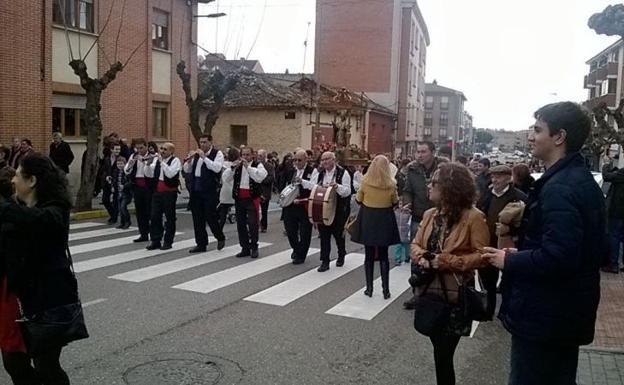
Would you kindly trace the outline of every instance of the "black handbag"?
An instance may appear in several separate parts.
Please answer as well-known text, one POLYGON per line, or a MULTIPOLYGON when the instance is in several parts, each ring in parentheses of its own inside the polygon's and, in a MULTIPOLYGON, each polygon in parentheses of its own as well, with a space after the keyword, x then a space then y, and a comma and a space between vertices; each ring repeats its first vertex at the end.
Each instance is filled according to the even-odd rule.
MULTIPOLYGON (((474 284, 464 283, 459 285, 459 299, 460 307, 465 318, 466 319, 477 321, 488 321, 492 319, 488 313, 488 304, 487 291, 477 291, 474 284)), ((482 283, 480 287, 483 287, 482 283)))
MULTIPOLYGON (((31 316, 25 316, 20 301, 18 303, 22 317, 17 322, 21 323, 21 329, 28 353, 32 356, 36 356, 40 353, 52 347, 62 347, 73 341, 84 339, 89 337, 84 318, 83 311, 79 298, 78 302, 47 309, 41 312, 31 316)), ((67 256, 69 260, 73 276, 75 280, 75 274, 69 248, 67 247, 67 256)))
POLYGON ((448 295, 443 278, 437 273, 438 279, 440 280, 444 296, 427 292, 431 283, 431 281, 425 288, 421 294, 417 298, 414 314, 414 327, 417 331, 426 336, 430 336, 438 334, 448 325, 453 307, 448 300, 448 295))

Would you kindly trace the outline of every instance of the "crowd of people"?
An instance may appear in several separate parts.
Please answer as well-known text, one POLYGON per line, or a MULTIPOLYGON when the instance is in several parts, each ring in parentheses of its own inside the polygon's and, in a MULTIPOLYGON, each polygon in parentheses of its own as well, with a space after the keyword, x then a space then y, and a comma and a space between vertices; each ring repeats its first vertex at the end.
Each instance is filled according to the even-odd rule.
MULTIPOLYGON (((216 250, 225 248, 224 223, 233 206, 240 251, 236 258, 259 258, 258 243, 259 233, 268 231, 268 206, 273 195, 290 193, 292 199, 280 200, 284 230, 292 250, 292 264, 305 264, 315 227, 321 244, 319 274, 345 265, 347 236, 364 247, 365 296, 373 297, 374 264, 379 261, 383 299, 390 299, 390 250, 397 265, 410 261, 412 296, 403 304, 406 309, 415 310, 414 327, 431 339, 438 385, 455 384, 453 357, 461 337, 470 334, 472 321, 494 320, 498 290, 503 295, 498 318, 512 335, 510 385, 575 384, 579 346, 592 342, 599 298, 599 271, 605 259, 610 259, 606 271, 617 272, 624 211, 624 173, 610 166, 604 169, 605 181, 612 183, 606 201, 579 152, 590 131, 590 117, 576 104, 570 102, 547 105, 537 111, 529 139, 535 159, 540 159, 546 171, 537 181, 532 178, 528 164, 491 164, 486 157, 457 157, 456 163, 438 154, 432 142, 418 142, 414 159, 394 160, 379 153, 366 165, 341 165, 333 151, 319 153, 299 148, 279 159, 277 153, 245 146, 217 149, 210 135, 201 135, 198 148, 179 158, 174 143, 157 144, 138 137, 128 145, 115 134, 105 137, 96 188, 109 215, 108 223, 125 229, 132 225, 128 205, 133 199, 139 236, 134 242, 147 242, 146 250, 171 250, 176 234, 176 203, 182 182, 188 191, 196 244, 189 253, 207 252, 209 245, 207 226, 216 240, 216 250), (332 237, 336 245, 335 265, 331 265, 332 237)), ((70 202, 65 175, 74 156, 59 134, 55 134, 49 157, 34 152, 28 139, 16 140, 11 148, 0 147, 0 344, 4 365, 15 384, 70 383, 58 362, 63 343, 32 355, 15 319, 40 314, 43 310, 79 302, 67 246, 70 202), (19 240, 35 238, 51 242, 27 243, 28 249, 17 247, 19 240)))

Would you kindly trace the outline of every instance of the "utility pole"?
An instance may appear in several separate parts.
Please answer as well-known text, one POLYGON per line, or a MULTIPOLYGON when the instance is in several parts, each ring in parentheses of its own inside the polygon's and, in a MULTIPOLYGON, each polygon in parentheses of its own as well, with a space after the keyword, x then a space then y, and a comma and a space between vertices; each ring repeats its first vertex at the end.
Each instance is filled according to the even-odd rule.
POLYGON ((318 35, 316 38, 318 46, 314 48, 316 52, 315 55, 318 59, 315 63, 315 81, 316 85, 315 104, 316 119, 315 124, 315 132, 314 134, 317 145, 320 140, 321 135, 320 126, 320 94, 321 90, 320 81, 320 65, 321 55, 318 53, 322 51, 320 49, 322 42, 322 37, 321 33, 323 25, 323 1, 320 1, 319 8, 319 13, 317 21, 316 20, 318 26, 317 31, 318 35))

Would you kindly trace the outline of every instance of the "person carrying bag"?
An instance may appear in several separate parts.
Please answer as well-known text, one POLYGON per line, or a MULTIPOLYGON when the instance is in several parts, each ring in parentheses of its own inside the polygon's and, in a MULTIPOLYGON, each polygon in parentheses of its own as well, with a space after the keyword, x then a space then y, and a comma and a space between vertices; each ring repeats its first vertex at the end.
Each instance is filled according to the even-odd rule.
POLYGON ((484 266, 480 251, 489 244, 489 232, 484 214, 473 206, 476 194, 475 182, 469 170, 459 163, 443 163, 433 175, 429 186, 429 196, 435 207, 425 212, 411 247, 411 258, 415 268, 409 283, 416 288, 417 299, 414 316, 414 326, 417 331, 429 337, 433 346, 437 385, 455 385, 455 376, 453 362, 454 353, 461 337, 469 335, 471 329, 472 321, 483 317, 485 310, 485 294, 477 291, 474 287, 474 270, 484 266))

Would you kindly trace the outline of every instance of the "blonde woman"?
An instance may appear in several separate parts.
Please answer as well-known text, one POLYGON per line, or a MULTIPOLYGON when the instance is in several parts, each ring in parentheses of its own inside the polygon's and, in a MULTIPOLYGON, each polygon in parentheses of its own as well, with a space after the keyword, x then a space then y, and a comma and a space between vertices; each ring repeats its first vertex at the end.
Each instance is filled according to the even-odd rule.
POLYGON ((352 241, 365 245, 365 266, 366 286, 365 295, 372 297, 373 291, 373 283, 374 261, 379 259, 384 300, 390 298, 389 283, 389 271, 388 246, 400 243, 400 238, 393 208, 398 202, 396 182, 392 175, 389 159, 382 155, 377 155, 373 160, 362 180, 360 188, 357 193, 356 200, 361 206, 356 224, 356 228, 352 236, 352 241))

